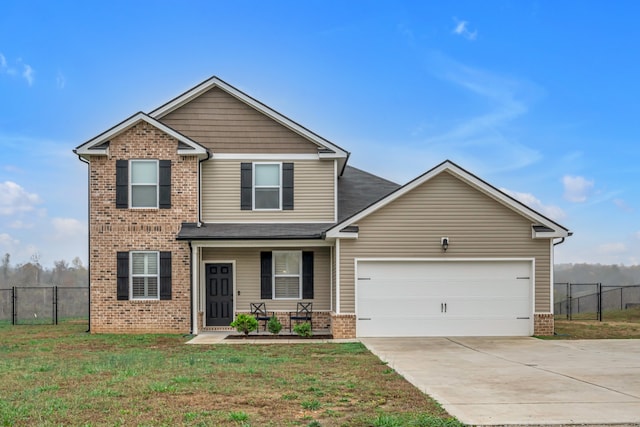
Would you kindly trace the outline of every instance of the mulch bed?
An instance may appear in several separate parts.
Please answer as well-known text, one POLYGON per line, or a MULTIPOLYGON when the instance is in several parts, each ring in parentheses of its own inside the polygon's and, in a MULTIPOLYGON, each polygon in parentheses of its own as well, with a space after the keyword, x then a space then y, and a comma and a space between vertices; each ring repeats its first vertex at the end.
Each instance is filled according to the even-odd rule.
POLYGON ((329 334, 318 335, 314 335, 311 337, 301 337, 297 335, 285 335, 280 334, 276 335, 258 334, 241 335, 233 334, 228 336, 224 339, 229 340, 236 340, 240 339, 255 340, 298 340, 321 339, 333 339, 333 336, 329 334))

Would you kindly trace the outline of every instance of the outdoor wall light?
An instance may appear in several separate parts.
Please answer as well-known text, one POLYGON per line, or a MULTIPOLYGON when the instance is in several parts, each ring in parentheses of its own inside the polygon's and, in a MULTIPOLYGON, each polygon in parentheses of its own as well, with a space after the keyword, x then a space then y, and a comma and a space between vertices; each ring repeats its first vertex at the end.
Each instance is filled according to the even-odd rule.
POLYGON ((441 240, 441 244, 443 251, 447 251, 449 244, 449 238, 447 237, 442 237, 441 240))

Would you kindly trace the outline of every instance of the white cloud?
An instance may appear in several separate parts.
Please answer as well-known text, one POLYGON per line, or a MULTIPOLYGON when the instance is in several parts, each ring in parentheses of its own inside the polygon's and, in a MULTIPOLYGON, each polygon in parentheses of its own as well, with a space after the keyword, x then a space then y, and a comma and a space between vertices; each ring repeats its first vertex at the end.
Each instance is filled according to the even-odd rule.
POLYGON ((7 248, 12 248, 20 243, 19 240, 12 238, 9 234, 5 233, 0 233, 0 247, 4 247, 6 251, 7 248))
POLYGON ((477 36, 477 30, 473 31, 473 32, 469 30, 468 23, 467 21, 461 20, 454 18, 456 25, 453 31, 454 34, 462 36, 470 40, 475 40, 477 36))
POLYGON ((613 199, 613 203, 620 209, 623 211, 628 212, 633 212, 634 208, 630 206, 622 199, 616 198, 618 199, 613 199))
POLYGON ((499 189, 522 203, 553 220, 558 221, 566 217, 565 212, 561 208, 556 206, 543 204, 540 200, 530 193, 524 193, 513 191, 503 188, 499 189))
POLYGON ((29 193, 19 185, 11 181, 5 181, 4 183, 0 183, 0 215, 12 215, 19 212, 26 212, 33 211, 37 204, 41 203, 41 199, 37 194, 29 193))
POLYGON ((5 57, 1 52, 0 55, 0 70, 3 70, 7 68, 7 62, 5 57))
POLYGON ((24 66, 22 75, 30 86, 32 86, 34 81, 34 74, 35 72, 31 66, 27 64, 23 64, 23 68, 24 66))
POLYGON ((563 183, 565 192, 563 197, 570 202, 580 203, 585 202, 594 186, 594 181, 590 181, 581 176, 573 176, 567 175, 563 177, 563 183))
POLYGON ((80 235, 85 235, 87 231, 86 227, 83 223, 76 219, 72 218, 53 218, 51 221, 54 229, 56 238, 62 238, 66 239, 80 235))
POLYGON ((15 229, 20 229, 24 230, 33 228, 35 224, 31 223, 26 223, 21 220, 17 220, 8 225, 10 226, 8 227, 15 229))
POLYGON ((626 252, 627 248, 625 244, 620 242, 616 242, 614 243, 606 243, 599 246, 598 252, 605 255, 612 254, 620 254, 626 252))
POLYGON ((56 79, 56 84, 58 89, 64 89, 64 88, 66 84, 66 79, 62 72, 58 71, 56 79))

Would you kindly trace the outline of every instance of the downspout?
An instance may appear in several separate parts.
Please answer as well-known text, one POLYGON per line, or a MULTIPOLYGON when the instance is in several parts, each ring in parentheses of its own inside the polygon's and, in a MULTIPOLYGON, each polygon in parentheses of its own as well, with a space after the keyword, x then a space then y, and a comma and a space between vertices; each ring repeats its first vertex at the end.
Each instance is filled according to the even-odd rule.
POLYGON ((76 153, 76 150, 73 150, 74 154, 78 155, 79 160, 86 164, 88 168, 87 179, 87 199, 88 239, 88 245, 87 243, 88 251, 87 256, 88 292, 88 328, 86 332, 89 333, 91 332, 91 264, 90 260, 91 248, 91 236, 90 217, 91 213, 90 194, 91 194, 90 187, 91 182, 90 169, 90 162, 82 157, 76 153))
POLYGON ((190 293, 192 300, 190 307, 190 335, 193 335, 194 330, 193 313, 193 307, 194 289, 193 283, 194 281, 192 264, 193 266, 193 254, 191 240, 188 241, 190 256, 190 293))

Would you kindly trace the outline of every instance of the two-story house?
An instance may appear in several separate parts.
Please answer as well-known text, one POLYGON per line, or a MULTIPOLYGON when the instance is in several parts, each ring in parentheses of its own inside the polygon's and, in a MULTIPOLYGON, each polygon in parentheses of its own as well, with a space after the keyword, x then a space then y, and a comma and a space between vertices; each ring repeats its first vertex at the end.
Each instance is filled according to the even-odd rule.
POLYGON ((249 312, 250 304, 262 302, 286 323, 299 302, 313 302, 313 327, 330 329, 334 337, 553 334, 552 296, 554 241, 571 235, 567 229, 515 200, 448 160, 402 186, 347 165, 350 153, 214 76, 150 113, 139 112, 73 150, 89 167, 90 325, 91 332, 159 332, 198 333, 206 329, 227 328, 238 313, 249 312))

